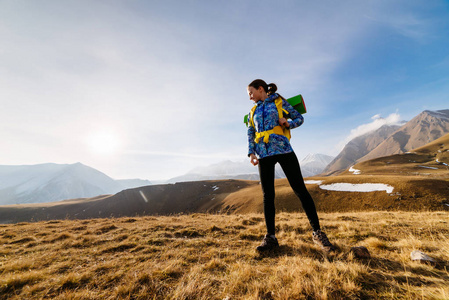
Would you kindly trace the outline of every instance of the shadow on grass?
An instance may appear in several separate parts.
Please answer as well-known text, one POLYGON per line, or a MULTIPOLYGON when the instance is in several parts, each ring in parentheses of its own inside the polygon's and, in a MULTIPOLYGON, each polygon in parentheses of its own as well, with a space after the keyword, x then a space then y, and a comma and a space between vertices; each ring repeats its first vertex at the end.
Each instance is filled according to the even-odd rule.
POLYGON ((369 273, 358 279, 358 283, 367 291, 376 290, 383 290, 398 293, 402 291, 404 285, 416 286, 416 287, 433 285, 436 282, 432 279, 449 281, 449 277, 445 268, 443 267, 439 269, 438 266, 434 266, 434 269, 430 269, 423 266, 414 267, 406 266, 400 262, 383 258, 371 258, 369 259, 364 259, 362 262, 368 265, 371 271, 369 273), (387 271, 392 274, 386 274, 387 271), (404 273, 405 270, 408 273, 404 273))
POLYGON ((255 250, 256 254, 254 258, 258 260, 265 258, 275 258, 285 256, 291 256, 295 255, 296 250, 287 245, 280 245, 279 248, 265 251, 261 252, 255 250))
POLYGON ((305 257, 314 259, 322 261, 327 260, 332 260, 336 253, 327 254, 313 247, 305 245, 298 247, 292 247, 288 245, 280 245, 277 249, 260 252, 254 251, 256 252, 255 259, 258 260, 265 258, 274 258, 287 256, 290 257, 294 256, 305 257))

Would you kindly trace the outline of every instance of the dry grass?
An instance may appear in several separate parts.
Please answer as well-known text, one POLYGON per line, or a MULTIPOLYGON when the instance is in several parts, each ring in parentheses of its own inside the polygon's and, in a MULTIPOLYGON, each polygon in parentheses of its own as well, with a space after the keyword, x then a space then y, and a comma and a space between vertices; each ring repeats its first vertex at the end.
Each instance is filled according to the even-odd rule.
POLYGON ((277 216, 278 237, 282 246, 278 252, 262 256, 254 251, 264 233, 265 226, 262 214, 234 215, 214 215, 202 214, 153 217, 56 221, 0 225, 0 299, 360 299, 449 299, 449 275, 447 265, 449 258, 449 214, 445 212, 359 212, 355 213, 320 213, 322 224, 331 239, 340 249, 335 255, 326 256, 312 242, 308 223, 303 213, 282 213, 277 216), (435 266, 410 261, 410 252, 416 248, 439 260, 439 264, 435 266), (348 252, 351 246, 365 245, 371 253, 371 260, 357 260, 348 252))

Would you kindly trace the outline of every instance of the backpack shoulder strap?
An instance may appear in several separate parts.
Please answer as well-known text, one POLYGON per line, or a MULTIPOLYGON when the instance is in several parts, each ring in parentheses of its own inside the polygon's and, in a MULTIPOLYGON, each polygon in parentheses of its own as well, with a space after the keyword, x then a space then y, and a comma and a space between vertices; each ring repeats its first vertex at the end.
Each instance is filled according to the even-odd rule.
POLYGON ((280 95, 280 97, 276 98, 275 103, 276 106, 278 111, 279 119, 284 117, 284 113, 288 115, 288 111, 284 109, 282 105, 283 105, 283 99, 280 95))
MULTIPOLYGON (((283 103, 283 99, 280 95, 275 101, 276 106, 278 111, 279 119, 283 118, 284 116, 284 112, 287 116, 289 114, 287 110, 286 110, 282 107, 283 103)), ((284 135, 290 140, 291 138, 290 129, 288 128, 283 128, 284 135)))
POLYGON ((249 116, 249 122, 250 126, 251 126, 255 128, 254 122, 253 118, 255 110, 257 106, 258 105, 254 105, 251 110, 249 116))

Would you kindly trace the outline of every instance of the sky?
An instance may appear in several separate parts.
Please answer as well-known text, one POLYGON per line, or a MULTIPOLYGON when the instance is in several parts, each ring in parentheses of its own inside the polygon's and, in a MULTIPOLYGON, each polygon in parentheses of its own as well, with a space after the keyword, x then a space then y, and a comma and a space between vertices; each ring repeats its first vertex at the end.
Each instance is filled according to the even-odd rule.
POLYGON ((253 107, 245 89, 252 80, 259 78, 276 83, 279 93, 286 98, 302 93, 307 107, 304 125, 292 131, 292 146, 300 159, 311 153, 319 153, 336 156, 350 139, 386 124, 394 124, 411 119, 425 110, 449 109, 449 2, 437 0, 351 0, 333 1, 281 0, 277 1, 255 0, 222 1, 200 0, 127 0, 40 0, 0 0, 0 165, 25 165, 45 163, 70 164, 80 162, 117 179, 133 178, 162 180, 181 175, 198 166, 205 166, 227 160, 247 161, 247 137, 243 117, 253 107))

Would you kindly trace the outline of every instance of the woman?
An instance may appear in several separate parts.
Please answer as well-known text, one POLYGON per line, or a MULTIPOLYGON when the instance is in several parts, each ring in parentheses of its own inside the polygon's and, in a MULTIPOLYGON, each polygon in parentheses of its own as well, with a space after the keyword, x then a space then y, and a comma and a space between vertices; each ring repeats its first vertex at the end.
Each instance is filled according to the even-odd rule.
POLYGON ((263 194, 264 212, 267 232, 261 245, 257 247, 258 252, 275 249, 279 247, 275 232, 275 207, 274 203, 275 193, 274 187, 275 173, 275 163, 280 164, 294 192, 299 198, 313 230, 313 241, 324 250, 328 252, 335 250, 334 246, 330 243, 325 233, 321 231, 319 222, 314 202, 306 188, 301 172, 298 160, 292 148, 288 137, 278 130, 274 130, 275 127, 293 129, 303 124, 304 118, 286 101, 282 99, 282 107, 288 114, 279 119, 278 109, 274 101, 280 96, 276 93, 277 87, 272 83, 268 85, 262 79, 256 79, 248 85, 247 91, 250 98, 256 105, 250 114, 250 124, 248 130, 249 156, 251 162, 254 166, 258 165, 263 194))

